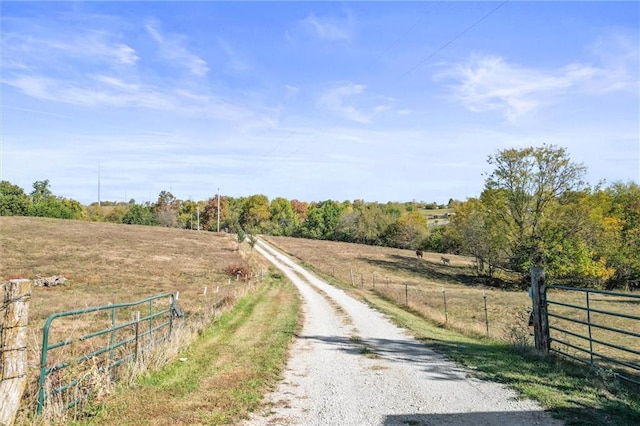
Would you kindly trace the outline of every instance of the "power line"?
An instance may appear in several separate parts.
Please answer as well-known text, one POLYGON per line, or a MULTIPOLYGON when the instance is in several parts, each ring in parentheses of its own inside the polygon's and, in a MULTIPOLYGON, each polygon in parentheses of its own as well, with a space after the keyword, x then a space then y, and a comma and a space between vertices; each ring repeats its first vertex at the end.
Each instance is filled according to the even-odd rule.
POLYGON ((461 37, 476 26, 489 17, 508 2, 510 0, 505 0, 482 17, 469 26, 461 32, 438 48, 438 49, 429 55, 424 59, 407 71, 399 77, 403 77, 409 74, 435 56, 461 37))

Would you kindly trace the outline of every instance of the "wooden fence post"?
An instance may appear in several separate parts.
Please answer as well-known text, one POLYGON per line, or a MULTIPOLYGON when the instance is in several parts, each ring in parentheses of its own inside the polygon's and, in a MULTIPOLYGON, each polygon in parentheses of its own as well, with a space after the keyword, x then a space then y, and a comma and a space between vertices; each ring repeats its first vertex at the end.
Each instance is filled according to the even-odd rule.
POLYGON ((537 267, 531 268, 531 290, 533 313, 534 337, 536 350, 540 352, 548 353, 550 348, 550 340, 548 323, 546 297, 545 274, 543 268, 537 267))
POLYGON ((0 402, 0 425, 13 425, 26 384, 27 364, 26 337, 26 328, 28 321, 29 300, 31 295, 31 281, 26 279, 12 280, 0 286, 0 296, 3 300, 0 312, 0 402))

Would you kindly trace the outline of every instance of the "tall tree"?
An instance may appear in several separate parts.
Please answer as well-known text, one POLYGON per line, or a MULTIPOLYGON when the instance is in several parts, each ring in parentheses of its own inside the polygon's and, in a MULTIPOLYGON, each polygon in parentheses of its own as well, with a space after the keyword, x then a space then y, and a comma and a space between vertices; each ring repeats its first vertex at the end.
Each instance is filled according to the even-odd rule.
POLYGON ((164 190, 160 192, 157 200, 153 207, 153 210, 157 218, 158 223, 163 226, 170 227, 176 227, 178 224, 178 218, 181 202, 169 191, 164 190))
POLYGON ((270 219, 269 206, 269 201, 266 195, 256 194, 245 198, 241 204, 240 209, 240 225, 244 230, 252 233, 255 232, 261 232, 262 229, 267 226, 266 222, 270 219))
POLYGON ((271 201, 269 209, 272 233, 275 235, 286 235, 284 236, 292 235, 293 232, 299 224, 298 217, 294 211, 291 203, 286 198, 278 197, 271 201))
POLYGON ((570 191, 579 191, 585 187, 583 179, 586 169, 583 165, 572 162, 565 149, 554 145, 545 145, 536 148, 512 149, 503 150, 488 158, 488 163, 495 167, 485 180, 485 191, 491 191, 492 195, 499 193, 500 197, 487 197, 488 207, 497 218, 505 223, 511 245, 510 266, 517 271, 526 272, 533 264, 543 262, 544 242, 543 228, 554 203, 564 194, 570 191))

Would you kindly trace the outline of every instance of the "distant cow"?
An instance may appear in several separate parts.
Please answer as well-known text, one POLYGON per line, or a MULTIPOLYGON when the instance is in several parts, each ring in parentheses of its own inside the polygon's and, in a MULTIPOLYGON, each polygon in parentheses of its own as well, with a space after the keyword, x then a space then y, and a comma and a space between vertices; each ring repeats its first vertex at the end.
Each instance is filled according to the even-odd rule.
POLYGON ((423 257, 423 251, 421 250, 416 250, 416 254, 417 258, 418 258, 422 259, 423 257))

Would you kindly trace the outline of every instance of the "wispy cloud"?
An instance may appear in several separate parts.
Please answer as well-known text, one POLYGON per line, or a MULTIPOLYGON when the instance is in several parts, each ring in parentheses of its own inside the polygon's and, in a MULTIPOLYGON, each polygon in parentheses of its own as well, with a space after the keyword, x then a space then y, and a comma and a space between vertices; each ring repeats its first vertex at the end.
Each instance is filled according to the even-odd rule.
POLYGON ((637 94, 640 83, 640 51, 637 34, 629 34, 618 31, 610 31, 601 35, 596 42, 589 46, 588 50, 598 62, 603 70, 589 87, 592 92, 599 93, 635 88, 637 94))
POLYGON ((289 98, 296 96, 299 92, 300 90, 298 87, 290 85, 286 85, 284 86, 285 90, 285 95, 288 99, 289 98))
POLYGON ((220 47, 227 57, 227 66, 233 71, 245 71, 251 68, 249 63, 246 59, 242 58, 240 54, 231 46, 229 42, 219 37, 217 40, 220 47))
POLYGON ((366 94, 366 86, 350 82, 341 82, 327 90, 320 96, 320 104, 327 108, 334 113, 346 119, 360 123, 370 123, 376 114, 392 109, 389 103, 392 99, 366 94))
POLYGON ((135 65, 139 58, 138 54, 134 48, 119 40, 117 35, 102 31, 80 31, 80 34, 72 34, 58 33, 54 36, 42 36, 25 32, 14 32, 3 37, 2 68, 21 69, 42 67, 55 68, 57 64, 68 64, 68 62, 94 62, 111 65, 135 65))
POLYGON ((159 46, 161 55, 166 59, 171 61, 174 65, 181 66, 185 66, 191 74, 198 76, 205 76, 209 71, 208 63, 203 59, 190 51, 187 45, 188 43, 186 37, 176 34, 167 33, 167 34, 162 33, 157 23, 147 23, 145 28, 150 36, 159 46))
POLYGON ((343 17, 320 17, 313 13, 310 13, 306 18, 300 21, 300 26, 305 30, 320 39, 330 41, 348 41, 352 39, 354 35, 354 25, 350 15, 343 17))
POLYGON ((510 121, 515 121, 545 105, 555 102, 566 94, 577 94, 596 95, 638 87, 638 48, 632 37, 624 36, 620 34, 609 34, 590 47, 592 58, 556 68, 533 68, 510 63, 500 56, 490 55, 475 55, 466 63, 453 65, 435 75, 435 81, 453 81, 451 85, 455 98, 471 111, 478 112, 498 110, 510 121))
POLYGON ((455 97, 468 109, 475 112, 497 110, 503 113, 509 120, 513 121, 526 114, 532 112, 558 95, 586 80, 591 79, 601 71, 591 66, 574 64, 557 70, 542 70, 523 67, 507 63, 502 57, 490 56, 473 57, 467 64, 457 65, 446 71, 437 75, 435 80, 448 79, 454 80, 453 88, 455 97))

